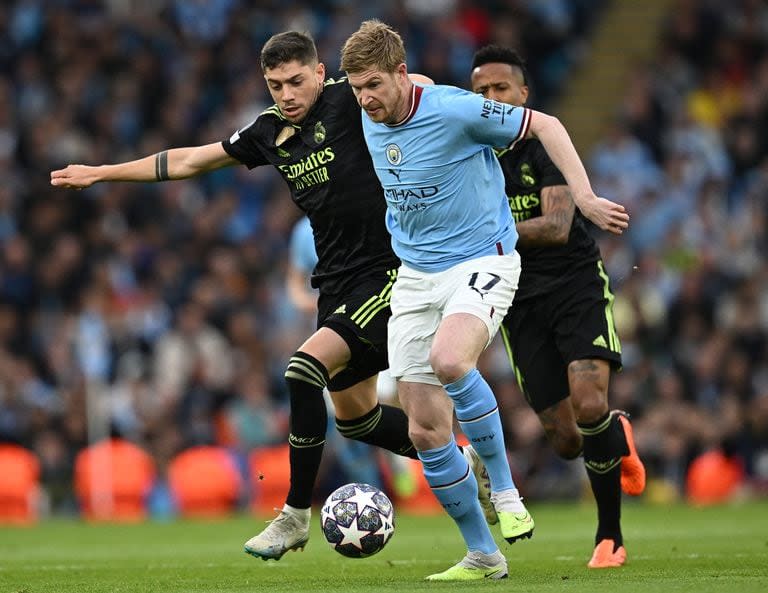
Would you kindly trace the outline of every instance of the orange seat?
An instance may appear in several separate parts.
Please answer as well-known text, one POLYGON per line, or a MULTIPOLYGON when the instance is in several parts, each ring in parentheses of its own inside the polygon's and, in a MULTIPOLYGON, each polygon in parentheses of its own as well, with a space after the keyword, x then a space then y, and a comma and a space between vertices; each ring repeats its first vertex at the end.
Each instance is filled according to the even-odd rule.
POLYGON ((104 521, 140 521, 147 517, 146 498, 152 488, 156 475, 155 465, 151 457, 140 447, 122 438, 111 438, 87 447, 78 453, 75 462, 75 492, 85 518, 89 520, 104 521))
POLYGON ((168 481, 169 487, 178 505, 180 515, 188 517, 219 517, 233 512, 236 508, 242 489, 242 479, 232 455, 225 448, 216 446, 196 446, 182 452, 171 460, 168 470, 168 481))
POLYGON ((0 445, 0 523, 22 525, 31 524, 37 521, 38 515, 39 479, 40 469, 37 457, 30 451, 18 445, 8 443, 0 445))
POLYGON ((290 484, 289 444, 282 444, 274 446, 254 448, 249 455, 248 463, 253 485, 253 490, 250 507, 253 513, 260 515, 274 515, 274 509, 282 509, 290 484))

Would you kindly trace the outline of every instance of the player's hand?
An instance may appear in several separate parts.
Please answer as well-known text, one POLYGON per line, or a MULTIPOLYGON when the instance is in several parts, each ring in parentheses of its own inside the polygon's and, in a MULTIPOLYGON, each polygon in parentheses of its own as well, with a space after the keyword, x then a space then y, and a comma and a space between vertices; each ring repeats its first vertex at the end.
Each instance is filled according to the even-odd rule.
POLYGON ((89 166, 76 164, 72 164, 63 169, 57 170, 51 172, 51 185, 59 187, 80 189, 89 187, 100 179, 97 173, 98 167, 89 166))
POLYGON ((629 215, 623 206, 604 198, 598 197, 593 195, 590 199, 580 201, 579 207, 583 214, 601 229, 618 235, 628 228, 629 224, 629 215))

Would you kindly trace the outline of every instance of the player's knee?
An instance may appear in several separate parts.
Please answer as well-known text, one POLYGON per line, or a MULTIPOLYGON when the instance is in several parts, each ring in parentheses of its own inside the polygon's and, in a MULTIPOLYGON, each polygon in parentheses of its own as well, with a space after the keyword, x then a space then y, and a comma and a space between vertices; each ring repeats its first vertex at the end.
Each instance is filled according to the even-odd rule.
POLYGON ((582 423, 590 423, 598 421, 608 412, 607 393, 597 385, 590 385, 581 387, 571 392, 571 398, 577 422, 582 423))
POLYGON ((424 451, 434 449, 443 445, 448 439, 448 431, 440 431, 437 427, 409 422, 408 434, 411 441, 418 451, 424 451))
POLYGON ((284 376, 287 381, 297 381, 318 387, 325 388, 330 380, 329 372, 325 365, 319 360, 299 349, 290 359, 285 371, 284 376))
POLYGON ((432 351, 430 354, 430 364, 438 379, 444 385, 455 382, 466 374, 473 367, 454 353, 446 351, 432 351))
POLYGON ((428 450, 432 448, 430 445, 431 440, 430 438, 429 431, 423 427, 410 425, 408 431, 409 437, 414 444, 417 450, 428 450))

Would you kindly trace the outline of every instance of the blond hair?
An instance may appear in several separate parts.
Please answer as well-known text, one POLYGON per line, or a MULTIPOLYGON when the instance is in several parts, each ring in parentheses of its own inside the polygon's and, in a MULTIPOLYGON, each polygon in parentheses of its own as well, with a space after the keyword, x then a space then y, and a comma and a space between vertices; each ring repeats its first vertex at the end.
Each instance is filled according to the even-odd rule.
POLYGON ((358 30, 348 38, 341 50, 341 69, 348 73, 359 73, 369 69, 374 69, 389 73, 394 73, 400 64, 405 63, 406 53, 402 39, 399 34, 387 25, 375 19, 363 22, 358 30))

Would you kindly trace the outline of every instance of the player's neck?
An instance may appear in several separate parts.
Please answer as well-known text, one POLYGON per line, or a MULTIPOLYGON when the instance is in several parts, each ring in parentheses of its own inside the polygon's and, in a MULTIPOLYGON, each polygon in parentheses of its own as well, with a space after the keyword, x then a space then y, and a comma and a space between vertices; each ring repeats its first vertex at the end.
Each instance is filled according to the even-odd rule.
POLYGON ((414 95, 414 84, 409 80, 404 89, 401 104, 397 112, 395 120, 392 125, 398 125, 404 122, 409 116, 413 107, 414 95))

